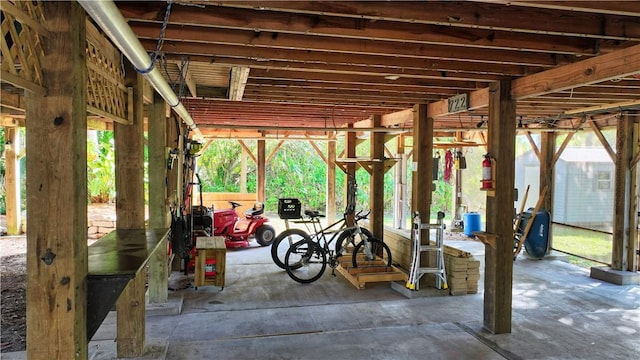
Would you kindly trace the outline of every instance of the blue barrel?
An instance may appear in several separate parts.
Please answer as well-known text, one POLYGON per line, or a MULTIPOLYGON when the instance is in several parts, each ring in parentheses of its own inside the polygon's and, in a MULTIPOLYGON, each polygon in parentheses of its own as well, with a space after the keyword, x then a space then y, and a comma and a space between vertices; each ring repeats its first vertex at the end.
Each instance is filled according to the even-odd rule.
POLYGON ((476 212, 470 212, 463 215, 463 233, 467 236, 471 237, 475 236, 473 232, 481 230, 481 215, 476 212))

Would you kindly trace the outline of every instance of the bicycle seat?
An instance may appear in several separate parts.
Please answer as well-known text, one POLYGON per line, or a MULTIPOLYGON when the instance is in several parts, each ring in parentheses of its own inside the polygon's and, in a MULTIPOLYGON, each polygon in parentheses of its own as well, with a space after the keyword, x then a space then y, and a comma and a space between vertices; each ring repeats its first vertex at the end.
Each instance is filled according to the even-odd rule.
POLYGON ((321 215, 318 211, 310 210, 305 210, 305 215, 309 216, 311 218, 315 218, 324 217, 324 215, 321 215))

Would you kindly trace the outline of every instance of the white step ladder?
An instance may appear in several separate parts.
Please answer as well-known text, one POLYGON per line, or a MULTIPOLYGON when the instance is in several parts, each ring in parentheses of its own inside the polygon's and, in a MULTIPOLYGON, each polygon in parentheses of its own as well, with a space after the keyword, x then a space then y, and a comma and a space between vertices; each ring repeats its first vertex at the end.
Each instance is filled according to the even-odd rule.
POLYGON ((445 226, 443 221, 444 217, 444 212, 438 212, 437 224, 421 223, 420 213, 416 212, 413 218, 413 254, 411 268, 406 287, 411 290, 419 290, 419 281, 423 274, 435 274, 436 278, 436 289, 446 289, 448 288, 444 263, 443 244, 443 234, 445 226), (435 245, 421 245, 421 229, 436 230, 436 234, 435 245), (436 252, 435 263, 435 267, 422 267, 420 264, 421 252, 436 252))

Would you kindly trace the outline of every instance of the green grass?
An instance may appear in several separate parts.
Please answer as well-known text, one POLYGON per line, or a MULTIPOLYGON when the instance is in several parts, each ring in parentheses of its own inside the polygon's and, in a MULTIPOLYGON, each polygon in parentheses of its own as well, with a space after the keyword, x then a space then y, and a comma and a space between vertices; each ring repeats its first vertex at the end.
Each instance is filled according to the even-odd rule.
MULTIPOLYGON (((552 240, 553 248, 556 249, 607 263, 611 263, 612 243, 612 235, 583 229, 578 229, 560 225, 553 225, 552 232, 552 240)), ((604 264, 591 261, 570 255, 569 262, 582 267, 601 266, 604 264)))

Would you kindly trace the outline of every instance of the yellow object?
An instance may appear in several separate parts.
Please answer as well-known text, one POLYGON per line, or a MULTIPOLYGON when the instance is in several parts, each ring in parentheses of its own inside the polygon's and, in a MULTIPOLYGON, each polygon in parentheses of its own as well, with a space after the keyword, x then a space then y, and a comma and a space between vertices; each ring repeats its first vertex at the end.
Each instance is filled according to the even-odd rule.
POLYGON ((407 288, 411 290, 415 290, 416 286, 416 285, 409 282, 407 282, 406 285, 407 288))

